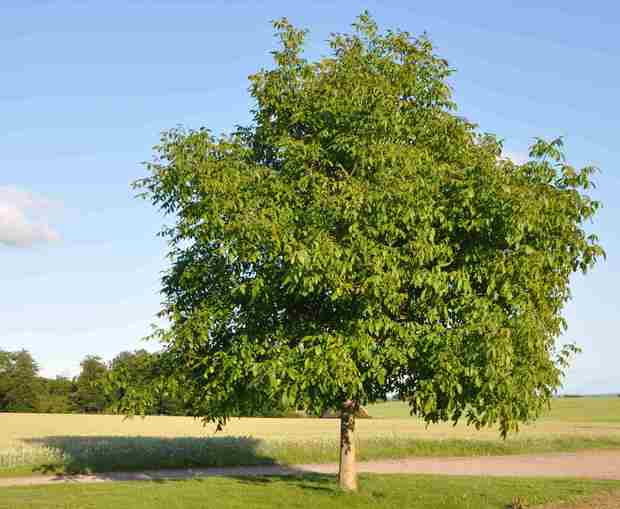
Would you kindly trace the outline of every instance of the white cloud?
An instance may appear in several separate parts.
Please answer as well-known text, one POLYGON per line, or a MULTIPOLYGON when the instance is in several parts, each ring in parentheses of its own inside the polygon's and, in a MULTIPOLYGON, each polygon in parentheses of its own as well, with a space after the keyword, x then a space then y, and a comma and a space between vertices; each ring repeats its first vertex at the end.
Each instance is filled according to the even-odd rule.
POLYGON ((57 208, 57 204, 49 200, 12 186, 0 186, 0 244, 19 247, 29 247, 38 243, 46 243, 58 241, 61 236, 49 225, 46 217, 52 209, 57 208))

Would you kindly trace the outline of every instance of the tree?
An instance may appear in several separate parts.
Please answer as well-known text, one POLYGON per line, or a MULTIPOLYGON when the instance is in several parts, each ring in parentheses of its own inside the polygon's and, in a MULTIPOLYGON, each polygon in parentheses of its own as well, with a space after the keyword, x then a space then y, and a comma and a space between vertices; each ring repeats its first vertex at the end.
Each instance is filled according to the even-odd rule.
POLYGON ((132 378, 131 383, 134 385, 146 385, 150 383, 151 377, 152 354, 143 349, 132 352, 128 351, 124 351, 118 354, 110 363, 110 372, 124 372, 132 378))
POLYGON ((0 410, 10 412, 32 412, 37 411, 41 386, 38 376, 38 367, 29 352, 25 350, 14 352, 8 352, 0 351, 0 410))
POLYGON ((159 415, 182 415, 184 412, 181 400, 171 389, 170 385, 162 382, 162 378, 159 373, 159 353, 150 353, 142 349, 133 352, 125 351, 117 355, 111 362, 106 385, 106 390, 113 403, 114 410, 119 402, 129 395, 135 398, 138 393, 144 405, 140 413, 159 415))
POLYGON ((81 370, 80 374, 75 381, 75 391, 72 395, 73 404, 78 411, 84 413, 102 413, 108 406, 109 400, 103 388, 108 368, 99 356, 88 355, 80 364, 81 370))
POLYGON ((43 413, 59 413, 64 414, 73 412, 74 408, 72 401, 75 385, 73 381, 65 377, 58 376, 54 379, 40 378, 42 388, 37 410, 43 413))
MULTIPOLYGON (((165 131, 146 176, 135 184, 146 198, 171 218, 173 224, 161 232, 169 240, 171 266, 163 278, 163 314, 171 326, 154 334, 166 346, 161 358, 162 373, 180 386, 193 415, 224 425, 231 415, 249 413, 274 400, 319 414, 330 407, 341 411, 341 455, 339 479, 343 489, 356 490, 354 447, 355 412, 358 407, 395 393, 408 402, 412 412, 429 422, 465 420, 476 427, 498 424, 503 435, 538 415, 560 384, 572 346, 556 345, 565 324, 560 311, 570 295, 569 277, 576 270, 587 271, 603 253, 596 236, 587 234, 584 226, 600 205, 586 194, 594 168, 575 169, 564 160, 561 140, 537 140, 525 165, 503 158, 501 141, 457 115, 446 80, 452 72, 446 61, 434 54, 430 40, 399 31, 381 32, 366 13, 355 22, 352 34, 336 34, 329 40, 332 55, 310 63, 301 55, 305 34, 283 19, 274 23, 281 46, 274 53, 275 67, 250 76, 254 123, 217 138, 207 129, 165 131)), ((123 404, 128 413, 140 405, 128 399, 123 404)))
POLYGON ((4 411, 4 398, 7 391, 8 383, 8 374, 11 364, 11 356, 10 352, 0 349, 0 411, 4 411))

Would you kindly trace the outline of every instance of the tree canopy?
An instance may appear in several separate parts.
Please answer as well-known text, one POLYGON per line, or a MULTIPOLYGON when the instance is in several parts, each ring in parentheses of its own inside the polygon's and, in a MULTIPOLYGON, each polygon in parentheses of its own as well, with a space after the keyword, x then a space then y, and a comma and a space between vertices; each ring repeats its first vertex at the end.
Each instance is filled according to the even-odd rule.
POLYGON ((79 408, 86 413, 101 413, 106 409, 110 402, 108 397, 100 384, 104 379, 108 369, 103 360, 98 356, 89 355, 80 363, 81 371, 75 382, 76 387, 75 391, 72 395, 75 406, 79 408))
POLYGON ((39 390, 41 386, 38 376, 38 366, 30 354, 25 350, 10 352, 0 350, 0 411, 19 412, 31 412, 37 410, 39 402, 39 390))
POLYGON ((306 34, 284 19, 274 22, 280 47, 273 54, 275 65, 250 76, 253 123, 217 137, 206 128, 164 131, 146 177, 136 182, 140 192, 172 220, 161 232, 169 241, 170 267, 163 279, 163 315, 171 325, 155 334, 163 343, 162 372, 183 387, 183 396, 194 414, 223 425, 231 415, 248 412, 275 400, 319 414, 326 409, 362 405, 395 393, 408 402, 412 412, 430 422, 465 419, 475 426, 498 424, 503 434, 538 415, 559 385, 570 349, 556 343, 566 324, 560 311, 570 295, 569 278, 574 271, 587 271, 604 252, 585 226, 600 205, 587 195, 594 167, 574 168, 564 158, 561 139, 535 142, 525 165, 503 157, 501 141, 457 114, 447 81, 453 69, 435 53, 430 40, 401 31, 381 31, 367 14, 360 15, 349 34, 334 34, 329 41, 332 54, 312 63, 301 54, 306 34))

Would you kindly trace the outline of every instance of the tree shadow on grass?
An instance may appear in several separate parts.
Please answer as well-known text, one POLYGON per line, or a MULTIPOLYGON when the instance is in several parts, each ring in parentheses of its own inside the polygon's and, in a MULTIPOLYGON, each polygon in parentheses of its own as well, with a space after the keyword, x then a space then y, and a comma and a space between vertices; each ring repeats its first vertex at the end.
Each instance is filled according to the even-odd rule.
POLYGON ((23 442, 49 449, 58 459, 36 467, 35 471, 42 473, 77 474, 116 472, 133 472, 147 470, 214 468, 266 465, 276 465, 277 461, 260 450, 262 441, 254 438, 246 437, 176 437, 172 438, 162 437, 75 436, 51 436, 47 437, 26 439, 23 442))
POLYGON ((336 490, 336 486, 334 482, 335 476, 333 475, 316 473, 299 470, 288 466, 286 474, 262 476, 229 476, 236 480, 242 485, 268 485, 277 482, 285 482, 290 485, 307 490, 327 492, 332 492, 336 490))

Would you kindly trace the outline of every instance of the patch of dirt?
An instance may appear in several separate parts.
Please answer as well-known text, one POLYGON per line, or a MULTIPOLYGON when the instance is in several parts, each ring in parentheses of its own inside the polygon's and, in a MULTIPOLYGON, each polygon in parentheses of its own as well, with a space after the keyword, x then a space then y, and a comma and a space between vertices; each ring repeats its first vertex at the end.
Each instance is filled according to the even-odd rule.
POLYGON ((360 463, 358 467, 359 472, 391 473, 413 473, 484 476, 554 477, 572 477, 579 478, 620 480, 620 450, 590 450, 571 453, 558 453, 523 455, 435 458, 413 458, 398 460, 385 460, 360 463))

